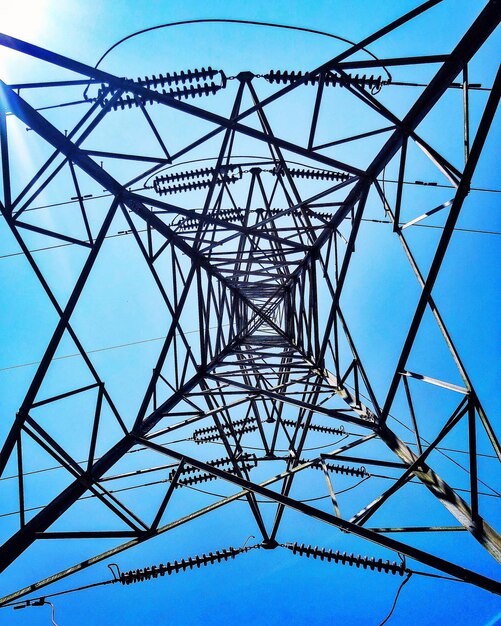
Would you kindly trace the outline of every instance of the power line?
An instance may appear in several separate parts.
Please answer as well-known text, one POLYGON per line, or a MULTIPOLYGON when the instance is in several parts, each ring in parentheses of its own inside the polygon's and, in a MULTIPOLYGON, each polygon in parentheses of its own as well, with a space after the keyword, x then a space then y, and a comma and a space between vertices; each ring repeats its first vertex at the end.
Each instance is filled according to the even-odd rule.
MULTIPOLYGON (((479 234, 492 235, 501 235, 501 231, 492 231, 477 229, 470 229, 458 227, 454 227, 454 232, 459 232, 479 234)), ((391 225, 393 223, 388 220, 384 220, 369 218, 362 218, 361 221, 368 222, 378 223, 391 225)), ((413 224, 412 227, 417 227, 442 230, 445 228, 439 225, 417 224, 413 224)))
MULTIPOLYGON (((86 354, 91 354, 109 351, 122 348, 164 340, 166 339, 166 336, 160 336, 141 340, 133 341, 121 344, 88 350, 87 349, 86 354)), ((39 365, 42 361, 34 361, 0 368, 0 372, 32 366, 39 365)), ((54 357, 52 361, 62 360, 79 357, 81 353, 71 353, 73 354, 62 355, 58 357, 54 357)), ((190 331, 186 331, 182 333, 184 335, 198 333, 198 330, 194 330, 190 331)), ((220 326, 214 326, 207 328, 210 330, 218 329, 220 326)), ((181 336, 181 333, 177 332, 175 336, 181 336)), ((229 323, 221 326, 224 327, 228 327, 229 323)))
MULTIPOLYGON (((304 452, 316 451, 320 449, 331 448, 350 436, 361 436, 360 433, 346 432, 345 436, 335 441, 321 446, 309 447, 302 448, 304 452)), ((65 468, 61 465, 57 465, 23 473, 24 477, 65 468)), ((453 452, 463 454, 469 454, 469 451, 441 447, 437 447, 437 450, 453 452)), ((263 452, 267 451, 261 447, 241 445, 241 449, 263 452)), ((161 445, 170 445, 181 442, 193 440, 190 437, 170 442, 165 442, 161 445)), ((0 477, 0 481, 12 480, 18 478, 18 474, 13 474, 8 476, 0 477)), ((497 459, 496 455, 491 455, 477 452, 477 456, 486 458, 497 459)), ((127 454, 131 454, 142 451, 147 450, 147 447, 140 447, 136 449, 128 451, 127 454)), ((282 449, 276 448, 275 451, 277 452, 290 453, 289 449, 282 449)), ((378 478, 390 478, 392 477, 382 475, 370 474, 378 478)), ((404 441, 405 445, 416 445, 416 443, 404 441)), ((80 465, 87 463, 87 459, 76 463, 80 465)), ((223 442, 214 441, 213 444, 224 445, 223 442)), ((317 500, 322 498, 314 498, 311 500, 317 500)), ((100 457, 95 458, 96 462, 100 457)))
MULTIPOLYGON (((107 490, 107 493, 114 494, 150 487, 171 482, 168 478, 158 480, 145 482, 120 488, 107 490)), ((377 478, 396 481, 400 478, 388 475, 371 473, 360 481, 346 489, 336 492, 337 495, 347 492, 357 487, 370 478, 377 478)), ((217 493, 204 490, 187 485, 182 485, 183 488, 186 487, 192 490, 216 497, 226 499, 227 495, 217 493)), ((478 495, 491 498, 500 499, 501 494, 494 493, 478 492, 478 495)), ((48 505, 43 505, 24 509, 25 513, 44 509, 48 505)), ((0 519, 20 514, 20 510, 0 514, 0 519)), ((89 500, 98 497, 95 493, 80 497, 79 501, 89 500)), ((305 502, 330 498, 330 495, 317 497, 298 501, 305 502)), ((455 487, 451 487, 454 491, 471 494, 470 489, 455 487)), ((411 480, 407 483, 419 486, 426 486, 418 480, 411 480)), ((261 503, 274 503, 269 500, 257 500, 261 503)), ((245 500, 240 501, 245 502, 245 500)))
MULTIPOLYGON (((472 229, 457 227, 454 228, 454 232, 460 232, 474 234, 501 236, 501 231, 494 231, 478 229, 472 229)), ((30 253, 35 253, 66 247, 77 245, 73 243, 65 243, 51 246, 47 246, 35 249, 29 250, 30 253)), ((362 218, 361 221, 375 223, 391 225, 391 221, 372 218, 362 218)), ((413 224, 412 227, 416 227, 443 230, 444 226, 421 224, 413 224)), ((0 260, 20 256, 24 256, 24 252, 17 252, 0 255, 0 260)), ((115 234, 106 236, 105 239, 109 239, 131 235, 133 233, 125 231, 126 232, 119 232, 115 234)), ((141 233, 146 232, 147 229, 138 229, 136 233, 141 233)), ((350 220, 348 216, 345 220, 350 220)))

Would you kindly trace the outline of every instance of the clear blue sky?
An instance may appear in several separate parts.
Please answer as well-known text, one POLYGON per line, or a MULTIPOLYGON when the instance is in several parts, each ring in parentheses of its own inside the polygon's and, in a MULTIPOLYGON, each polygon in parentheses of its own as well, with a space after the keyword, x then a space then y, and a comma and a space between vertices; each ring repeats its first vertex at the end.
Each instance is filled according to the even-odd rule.
MULTIPOLYGON (((141 624, 337 624, 377 626, 389 610, 401 579, 293 556, 288 550, 256 550, 229 562, 128 587, 115 585, 55 599, 57 625, 141 624)), ((0 30, 92 65, 111 44, 134 31, 165 22, 202 18, 230 18, 277 22, 328 31, 356 42, 417 5, 416 0, 394 1, 346 0, 310 3, 294 0, 236 2, 100 0, 0 0, 0 30)), ((317 36, 238 25, 201 25, 168 29, 133 39, 111 53, 101 67, 120 76, 135 77, 210 65, 230 75, 246 69, 260 74, 272 69, 309 70, 342 51, 344 44, 317 36)), ((487 413, 499 422, 499 241, 498 235, 456 232, 436 288, 436 298, 487 413)), ((369 222, 363 227, 345 295, 345 313, 377 392, 384 394, 419 292, 401 250, 388 228, 369 222)), ((75 326, 85 346, 90 350, 163 337, 167 326, 159 297, 130 238, 124 237, 108 241, 75 314, 75 326)), ((0 223, 0 321, 3 345, 0 354, 0 440, 8 431, 40 359, 58 319, 26 261, 6 227, 0 223)), ((501 618, 499 599, 474 587, 414 576, 404 589, 390 624, 442 624, 494 626, 501 618)), ((123 570, 155 564, 242 543, 257 530, 244 504, 238 502, 115 558, 123 570)), ((377 56, 448 53, 485 4, 477 0, 445 0, 426 15, 370 47, 377 56)), ((133 412, 160 348, 158 340, 92 355, 123 413, 133 412)), ((90 540, 83 544, 40 542, 1 577, 0 596, 114 545, 90 540)), ((418 131, 457 167, 462 168, 461 95, 456 91, 448 93, 418 131)), ((292 512, 287 514, 280 541, 296 541, 393 559, 392 554, 292 512)), ((462 532, 441 537, 409 535, 408 541, 445 557, 455 554, 458 563, 499 579, 499 566, 462 532)), ((36 257, 56 294, 64 301, 84 258, 80 250, 65 248, 38 253, 36 257)), ((430 323, 418 339, 413 358, 417 369, 457 384, 461 382, 430 323)), ((462 228, 501 231, 498 194, 471 192, 458 225, 462 228)), ((68 73, 0 49, 0 78, 6 82, 69 77, 68 73)), ((145 153, 154 146, 144 129, 123 122, 132 117, 111 116, 89 147, 103 150, 111 136, 118 147, 125 136, 145 153)), ((358 132, 374 122, 354 109, 348 116, 345 102, 334 97, 320 131, 358 132)), ((499 115, 474 178, 474 187, 499 188, 499 115)), ((415 486, 396 505, 402 523, 420 523, 434 506, 443 524, 455 523, 415 486)), ((21 186, 33 166, 46 155, 46 148, 20 125, 12 129, 19 151, 19 161, 29 167, 16 169, 14 185, 21 186)), ((410 219, 451 198, 452 189, 425 190, 416 187, 406 190, 404 213, 410 219)), ((491 85, 499 60, 499 36, 492 37, 470 68, 470 81, 491 85)), ((48 477, 31 479, 26 495, 30 506, 38 506, 54 496, 66 480, 55 471, 48 477)), ((20 610, 0 609, 0 624, 16 625, 50 623, 48 606, 20 610)), ((299 119, 304 105, 300 95, 286 110, 270 112, 278 128, 302 141, 299 119)), ((408 234, 417 258, 426 271, 439 231, 422 228, 408 234)), ((398 116, 405 114, 421 90, 389 88, 377 97, 398 116)), ((78 358, 55 362, 44 391, 58 393, 60 381, 82 374, 78 358)), ((446 182, 417 150, 408 176, 415 180, 446 182)), ((420 396, 419 412, 430 412, 427 435, 434 433, 433 417, 450 404, 432 391, 420 396)), ((109 574, 104 562, 59 585, 57 590, 107 579, 109 574)), ((214 500, 191 493, 188 508, 181 497, 172 499, 172 519, 214 500)), ((61 441, 78 457, 80 440, 87 432, 76 424, 61 430, 61 441)), ((83 111, 78 106, 46 115, 62 130, 73 125, 83 111)), ((339 157, 366 167, 379 144, 369 144, 361 151, 339 151, 339 157)), ((72 194, 67 179, 40 197, 40 204, 67 201, 72 194)), ((83 516, 91 527, 101 513, 96 504, 80 505, 68 523, 76 525, 83 516)), ((0 513, 16 510, 15 485, 0 484, 0 513)), ((173 145, 180 145, 199 128, 178 125, 175 119, 168 130, 173 145)), ((498 498, 484 497, 480 505, 491 525, 501 522, 498 498)), ((474 130, 487 97, 485 91, 471 94, 471 117, 474 130)), ((62 224, 69 234, 76 225, 63 212, 44 213, 45 224, 62 224)), ((301 498, 325 493, 319 474, 302 486, 301 498)), ((349 509, 368 500, 372 491, 368 487, 339 501, 349 509)), ((468 486, 467 474, 444 462, 443 467, 457 486, 468 486)), ((395 80, 427 80, 433 75, 409 70, 394 71, 395 80)), ((488 459, 480 471, 495 488, 501 475, 488 459)), ((1 537, 15 530, 16 517, 0 518, 1 537)), ((54 461, 33 449, 33 467, 49 467, 54 461)), ((366 216, 383 219, 382 207, 373 196, 366 216)), ((140 491, 131 492, 129 503, 150 510, 140 491)), ((459 430, 447 443, 465 449, 465 433, 459 430)), ((57 355, 74 354, 74 344, 64 339, 57 355)), ((92 404, 81 398, 68 409, 83 412, 92 404)), ((41 236, 25 236, 31 248, 45 245, 41 236)), ((185 331, 196 331, 197 317, 185 318, 185 331)), ((385 172, 388 179, 397 177, 397 160, 385 172)), ((51 98, 39 93, 37 105, 52 104, 51 98)), ((123 219, 115 221, 112 232, 127 228, 123 219)), ((98 217, 107 206, 104 201, 95 204, 98 217)), ((88 193, 103 191, 88 180, 88 193)), ((82 90, 70 92, 69 99, 80 99, 82 90)), ((479 435, 482 450, 491 453, 485 440, 479 435)), ((354 480, 342 479, 340 488, 349 487, 354 480)), ((443 225, 441 214, 428 223, 443 225)), ((242 141, 241 152, 254 146, 242 141)), ((116 437, 110 423, 109 442, 116 437)), ((399 397, 395 409, 405 406, 399 397)))

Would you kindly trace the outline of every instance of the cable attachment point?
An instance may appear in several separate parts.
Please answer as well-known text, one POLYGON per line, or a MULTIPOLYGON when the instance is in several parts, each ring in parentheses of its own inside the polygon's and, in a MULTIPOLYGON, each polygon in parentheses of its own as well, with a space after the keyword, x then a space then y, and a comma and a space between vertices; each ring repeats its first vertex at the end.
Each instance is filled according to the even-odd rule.
POLYGON ((278 547, 279 545, 277 541, 273 539, 265 539, 260 545, 263 549, 270 550, 272 550, 278 547))
POLYGON ((108 568, 111 572, 113 576, 113 582, 119 582, 120 577, 121 573, 118 564, 114 563, 112 563, 107 565, 108 568))
POLYGON ((31 600, 27 600, 22 603, 13 606, 13 609, 16 610, 22 609, 28 607, 44 606, 47 605, 51 607, 51 622, 53 626, 57 626, 55 619, 55 607, 53 603, 45 599, 45 597, 41 597, 36 599, 31 600))
POLYGON ((247 542, 252 538, 253 539, 255 539, 255 536, 253 535, 249 535, 244 543, 242 547, 242 549, 246 547, 247 542))

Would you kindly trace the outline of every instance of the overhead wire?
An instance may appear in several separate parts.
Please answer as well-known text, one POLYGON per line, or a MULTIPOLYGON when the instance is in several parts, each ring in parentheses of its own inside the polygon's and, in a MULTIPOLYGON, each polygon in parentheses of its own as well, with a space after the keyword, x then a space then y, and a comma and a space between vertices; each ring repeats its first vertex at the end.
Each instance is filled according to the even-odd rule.
MULTIPOLYGON (((24 477, 52 471, 59 469, 64 469, 62 464, 22 473, 24 477)), ((350 435, 345 436, 335 442, 319 446, 308 448, 303 448, 303 451, 312 451, 337 445, 350 435)), ((158 445, 171 445, 176 443, 192 441, 194 440, 190 437, 168 442, 164 442, 158 445)), ((19 474, 13 474, 0 477, 0 481, 11 480, 18 478, 19 474)), ((142 446, 132 450, 127 451, 126 454, 131 454, 150 449, 146 447, 142 446)), ((242 449, 247 449, 265 452, 265 448, 246 446, 241 445, 242 449)), ((76 461, 78 465, 82 465, 88 462, 88 459, 80 461, 76 461)), ((289 452, 289 449, 276 449, 277 452, 289 452)), ((223 442, 219 442, 215 441, 210 443, 215 443, 219 445, 224 445, 223 442)), ((96 462, 101 457, 95 457, 96 462)))
MULTIPOLYGON (((87 351, 88 354, 123 348, 166 339, 163 335, 162 337, 153 338, 91 350, 87 351)), ((446 458, 455 464, 464 471, 468 472, 468 470, 445 452, 453 452, 457 453, 468 454, 467 451, 443 447, 436 447, 437 451, 441 452, 446 458)), ((360 436, 360 433, 351 433, 347 432, 345 436, 335 442, 318 446, 304 448, 304 451, 313 451, 328 448, 338 444, 349 436, 360 436)), ((59 465, 28 472, 24 472, 24 476, 32 475, 63 468, 63 466, 59 465)), ((33 362, 5 368, 0 368, 0 371, 36 365, 40 362, 33 362)), ((242 449, 265 452, 264 448, 255 446, 241 445, 242 449)), ((479 479, 482 484, 492 491, 495 496, 501 497, 501 494, 485 482, 479 479)), ((55 359, 62 359, 78 357, 79 353, 68 355, 64 355, 55 359)), ((390 418, 394 419, 408 430, 412 432, 410 428, 394 416, 390 414, 390 418)), ((496 455, 490 455, 483 453, 478 453, 477 456, 494 459, 496 455)), ((17 474, 12 476, 0 477, 0 481, 18 478, 17 474)), ((394 477, 372 474, 376 477, 381 478, 394 479, 394 477)), ((281 452, 288 453, 289 449, 276 449, 277 452, 281 452)), ((171 443, 177 443, 181 441, 188 441, 192 438, 185 438, 171 443)), ((196 333, 199 331, 186 331, 186 334, 196 333)), ((146 448, 138 448, 140 449, 130 451, 130 453, 139 451, 146 448)), ((218 442, 213 442, 218 445, 224 445, 223 442, 218 442)), ((409 445, 414 445, 413 442, 403 442, 409 445)), ((491 494, 480 493, 480 495, 490 496, 491 494)), ((217 329, 219 326, 214 326, 210 329, 217 329)), ((366 396, 359 394, 367 400, 366 396)))
MULTIPOLYGON (((144 181, 143 186, 130 190, 133 192, 143 191, 147 186, 148 180, 162 172, 183 165, 216 160, 216 157, 210 158, 193 159, 185 161, 165 167, 151 175, 144 181)), ((79 203, 79 198, 71 199, 71 200, 33 207, 25 208, 25 212, 35 211, 62 206, 79 203)), ((501 231, 456 227, 454 231, 467 233, 500 236, 501 231)), ((432 183, 420 181, 402 181, 406 185, 414 185, 455 189, 452 185, 441 184, 434 182, 432 183)), ((30 254, 55 249, 77 245, 74 243, 62 243, 29 250, 30 254)), ((501 190, 478 187, 471 187, 470 191, 494 193, 501 193, 501 190)), ((392 224, 389 220, 385 220, 370 218, 362 218, 362 221, 367 222, 386 224, 392 224)), ((417 224, 413 224, 413 227, 417 227, 443 230, 444 227, 439 225, 417 224)), ((24 256, 24 252, 16 252, 0 255, 0 260, 20 256, 24 256)), ((112 197, 112 193, 105 193, 85 199, 85 202, 105 198, 112 197)), ((260 159, 268 162, 270 158, 254 155, 238 155, 236 158, 260 159)), ((111 235, 107 235, 104 239, 111 239, 132 234, 131 232, 125 231, 111 235)), ((383 171, 383 176, 381 180, 384 189, 384 183, 391 183, 398 184, 398 181, 391 179, 386 179, 383 171)), ((307 167, 307 163, 289 160, 286 163, 307 167)), ((147 229, 141 229, 136 232, 146 232, 147 229)), ((319 170, 328 172, 329 170, 318 168, 319 170)))
MULTIPOLYGON (((53 625, 57 626, 54 619, 55 609, 54 604, 47 599, 118 583, 128 584, 157 578, 159 573, 162 577, 166 571, 169 574, 193 569, 195 565, 199 568, 201 564, 214 563, 219 563, 235 556, 240 553, 264 547, 264 543, 246 547, 247 541, 255 536, 250 535, 242 547, 237 549, 230 547, 214 553, 210 552, 206 555, 191 557, 149 568, 121 572, 117 563, 107 564, 114 578, 68 589, 25 600, 17 600, 2 604, 0 608, 25 609, 23 608, 49 605, 52 609, 51 619, 53 625)), ((423 576, 466 584, 466 580, 407 568, 406 558, 398 552, 402 564, 386 562, 374 558, 350 555, 322 548, 293 544, 285 544, 279 543, 277 547, 292 549, 293 553, 307 556, 320 554, 319 562, 323 562, 326 556, 329 563, 333 559, 337 563, 367 567, 374 571, 397 574, 407 574, 398 589, 390 611, 386 618, 381 622, 380 626, 384 626, 393 614, 399 597, 403 588, 413 575, 423 576)))
MULTIPOLYGON (((495 231, 479 229, 455 227, 453 231, 474 234, 501 236, 501 231, 495 231)), ((66 243, 62 244, 57 244, 50 246, 46 246, 29 250, 30 253, 36 253, 60 248, 78 245, 74 243, 66 243)), ((418 223, 412 225, 412 228, 418 227, 423 228, 444 230, 444 226, 418 223)), ((386 220, 371 218, 361 218, 361 221, 375 223, 390 225, 393 223, 388 220, 386 220)), ((110 235, 105 236, 104 239, 113 239, 119 237, 129 236, 134 233, 126 231, 110 235)), ((0 255, 0 260, 15 257, 24 256, 24 252, 16 252, 0 255)), ((147 232, 147 229, 138 229, 136 233, 142 233, 147 232)), ((346 217, 345 220, 350 220, 350 217, 346 217)))
MULTIPOLYGON (((86 354, 93 354, 144 344, 165 340, 166 336, 157 337, 144 339, 104 347, 88 350, 87 349, 86 354)), ((32 361, 34 362, 29 362, 0 368, 0 372, 32 366, 39 365, 41 361, 32 361)), ((82 355, 79 352, 60 356, 52 358, 53 361, 63 360, 78 357, 82 355)), ((175 332, 176 336, 199 333, 199 330, 190 330, 192 331, 175 332)), ((218 329, 221 327, 227 327, 231 324, 227 323, 227 324, 211 326, 207 330, 213 330, 218 329)))
MULTIPOLYGON (((151 189, 147 185, 150 180, 162 172, 181 166, 210 161, 217 161, 218 157, 203 157, 205 158, 191 159, 168 165, 156 171, 148 176, 143 183, 143 187, 138 189, 151 189)), ((410 185, 437 188, 457 189, 453 185, 439 183, 432 181, 403 181, 403 185, 410 185)), ((264 162, 260 164, 273 163, 275 162, 268 157, 253 155, 233 155, 233 159, 257 159, 264 162)), ((482 192, 501 193, 501 189, 495 189, 480 187, 470 187, 469 191, 482 192)), ((305 167, 310 167, 310 164, 304 162, 287 159, 285 163, 305 167)), ((399 180, 386 179, 384 174, 386 167, 383 171, 383 177, 376 179, 383 184, 388 183, 398 184, 399 180)), ((321 166, 316 166, 317 171, 330 172, 332 171, 321 166)), ((251 164, 245 163, 237 163, 237 165, 248 167, 251 164)))
MULTIPOLYGON (((401 592, 404 586, 409 580, 413 573, 426 576, 433 576, 433 577, 456 581, 457 579, 435 575, 424 572, 409 572, 406 578, 399 587, 389 614, 383 621, 380 626, 382 626, 389 620, 395 609, 401 592)), ((208 21, 238 22, 259 24, 269 26, 274 26, 286 28, 293 28, 296 30, 302 30, 327 35, 327 33, 322 33, 319 31, 312 31, 308 29, 289 27, 279 25, 239 20, 193 20, 186 23, 208 21)), ((116 349, 159 340, 164 339, 164 337, 158 337, 160 338, 155 338, 122 344, 115 346, 88 351, 88 353, 100 352, 108 350, 116 349)), ((86 585, 75 589, 60 592, 46 596, 44 598, 57 596, 98 586, 112 583, 115 581, 104 581, 106 582, 96 583, 90 585, 86 585)), ((456 228, 455 230, 462 232, 467 232, 483 234, 497 235, 501 235, 501 232, 491 231, 486 231, 474 229, 466 229, 456 228)), ((176 25, 174 24, 170 24, 149 28, 151 29, 145 29, 125 38, 110 48, 100 60, 117 45, 134 36, 150 30, 167 26, 176 25)), ((158 481, 150 483, 128 487, 122 489, 112 490, 111 493, 133 489, 144 486, 149 486, 163 481, 158 481)), ((69 106, 73 104, 80 104, 89 100, 82 100, 84 101, 65 103, 41 108, 40 110, 55 108, 59 106, 69 106)), ((60 245, 47 247, 32 251, 32 252, 36 252, 75 244, 62 244, 60 245)), ((370 477, 366 477, 357 484, 336 493, 340 494, 355 488, 370 477)), ((4 368, 0 368, 0 371, 4 371, 8 369, 13 369, 19 367, 24 367, 35 364, 37 363, 30 363, 4 368)), ((208 492, 193 487, 187 486, 191 489, 219 497, 226 497, 221 495, 208 492)), ((329 498, 330 496, 326 495, 318 498, 312 498, 300 501, 305 502, 329 498)), ((429 228, 442 228, 444 227, 423 224, 419 224, 417 226, 429 228)), ((364 219, 363 221, 367 221, 391 224, 389 221, 364 219)), ((54 605, 49 602, 44 602, 52 607, 52 623, 55 624, 54 617, 54 605)), ((71 358, 79 355, 77 354, 58 357, 55 359, 71 358)), ((487 191, 495 193, 499 193, 499 190, 480 189, 477 191, 487 191)), ((11 256, 21 255, 24 253, 16 253, 16 254, 0 256, 0 258, 7 258, 11 256)), ((315 448, 310 448, 310 450, 320 449, 329 446, 319 446, 315 448)), ((121 234, 111 235, 106 238, 121 236, 121 234)), ((454 462, 463 469, 460 464, 451 459, 454 462)), ((261 500, 258 502, 270 502, 267 500, 261 500)), ((194 333, 199 331, 188 331, 186 334, 190 332, 194 333)), ((492 488, 487 485, 486 486, 496 493, 492 488)), ((454 450, 457 452, 461 452, 466 453, 463 451, 454 450)), ((385 478, 395 478, 389 476, 385 478)), ((96 496, 87 496, 91 498, 96 496)), ((418 184, 416 183, 407 183, 410 184, 418 184)), ((482 495, 490 495, 488 494, 479 494, 482 495)), ((34 509, 26 509, 30 511, 34 509)))
MULTIPOLYGON (((87 351, 88 354, 96 352, 102 352, 161 340, 165 339, 165 335, 161 337, 146 339, 87 351)), ((304 451, 313 451, 328 448, 338 444, 348 436, 361 436, 361 433, 357 433, 347 432, 345 436, 333 443, 312 447, 304 448, 304 451)), ((37 365, 41 362, 37 361, 8 367, 4 368, 0 368, 0 372, 7 370, 37 365)), ((445 447, 436 447, 437 450, 462 454, 469 454, 469 451, 445 447)), ((48 468, 26 472, 24 476, 62 468, 63 466, 59 465, 48 468)), ((242 445, 243 449, 265 452, 265 448, 256 446, 242 445)), ((68 355, 64 355, 55 359, 62 359, 78 357, 80 353, 76 353, 68 355)), ((487 458, 496 459, 496 455, 491 455, 484 453, 477 453, 477 456, 487 458)), ((18 474, 5 477, 0 477, 0 481, 16 478, 18 474)), ((413 432, 410 428, 392 415, 389 415, 407 429, 413 432)), ((289 449, 277 449, 275 451, 287 453, 289 449)), ((200 331, 186 331, 184 334, 198 333, 200 331)), ((224 445, 223 442, 214 441, 213 444, 220 445, 224 445)), ((417 445, 413 442, 408 442, 403 442, 408 445, 417 445)), ((147 448, 140 448, 129 452, 136 452, 147 448)), ((496 495, 501 495, 486 484, 496 495)), ((446 454, 447 458, 455 463, 457 462, 446 454)), ((219 326, 214 326, 210 329, 217 329, 219 326)), ((367 400, 369 399, 362 394, 359 394, 367 400)), ((186 441, 191 440, 188 438, 179 441, 186 441)), ((459 464, 458 464, 461 469, 466 469, 459 464)))
MULTIPOLYGON (((185 20, 165 23, 146 28, 133 32, 117 41, 106 50, 101 56, 94 67, 96 70, 107 55, 123 43, 133 38, 146 33, 162 29, 186 25, 216 23, 249 25, 252 26, 260 26, 307 33, 335 39, 355 47, 356 43, 346 38, 324 31, 298 26, 252 20, 233 19, 217 18, 203 18, 199 19, 185 20)), ((375 60, 380 62, 379 58, 366 48, 360 48, 375 60)), ((391 81, 392 77, 387 68, 381 62, 382 67, 391 81)), ((91 81, 90 81, 83 93, 83 97, 86 98, 87 92, 91 81)))
MULTIPOLYGON (((186 487, 192 490, 200 492, 214 497, 223 498, 227 497, 225 495, 191 486, 186 485, 186 487)), ((367 475, 355 484, 349 487, 339 491, 336 491, 336 496, 350 491, 354 489, 370 478, 371 476, 367 475)), ((308 498, 304 498, 298 499, 298 502, 304 503, 323 500, 331 498, 330 494, 320 496, 308 498)), ((268 504, 274 504, 274 500, 267 499, 265 500, 255 500, 259 503, 268 504)), ((246 502, 243 495, 242 497, 235 501, 246 502)))
MULTIPOLYGON (((60 103, 34 108, 34 110, 38 112, 60 108, 63 108, 80 104, 90 104, 94 102, 95 98, 90 99, 85 99, 60 103)), ((15 114, 9 111, 6 114, 7 117, 15 114)))
POLYGON ((409 581, 411 577, 413 572, 409 571, 406 577, 402 582, 399 587, 396 594, 393 604, 389 613, 386 617, 380 624, 380 626, 384 626, 388 621, 391 617, 396 607, 398 599, 403 588, 408 582, 409 581))
MULTIPOLYGON (((131 491, 163 484, 170 482, 168 478, 159 480, 144 482, 119 488, 107 490, 108 493, 113 494, 131 491)), ((337 495, 345 493, 359 486, 364 482, 371 478, 377 478, 395 481, 399 480, 398 477, 382 474, 377 474, 372 472, 364 477, 357 483, 343 490, 335 492, 337 495)), ((223 498, 227 497, 226 495, 217 493, 187 485, 182 485, 183 488, 188 488, 214 497, 223 498)), ((297 499, 301 502, 306 502, 331 498, 330 494, 308 499, 297 499)), ((494 493, 478 492, 479 496, 494 498, 501 498, 501 494, 494 493)), ((31 507, 23 509, 25 513, 44 509, 48 505, 40 505, 42 506, 31 507)), ((20 514, 20 510, 0 514, 0 519, 20 514)), ((470 489, 455 487, 451 487, 454 491, 466 493, 471 493, 470 489)), ((83 501, 92 499, 98 497, 94 494, 90 494, 82 497, 77 501, 83 501)), ((420 480, 411 480, 407 483, 424 487, 425 485, 420 480)), ((269 500, 263 500, 258 502, 266 503, 273 502, 269 500)), ((132 475, 127 478, 133 478, 132 475)))
MULTIPOLYGON (((155 486, 160 484, 164 484, 171 481, 167 478, 161 480, 145 482, 120 488, 107 490, 108 493, 113 494, 131 491, 142 488, 155 486)), ((226 498, 228 495, 221 494, 189 485, 182 485, 182 488, 185 488, 218 498, 226 498)), ((339 495, 350 491, 361 485, 364 481, 368 480, 371 476, 367 475, 354 485, 336 492, 339 495)), ((330 494, 322 496, 304 499, 297 500, 303 503, 331 498, 330 494)), ((48 505, 40 505, 40 506, 25 508, 24 513, 42 510, 48 505)), ((0 518, 10 517, 19 514, 20 510, 0 514, 0 518)), ((89 494, 78 499, 79 502, 96 498, 96 494, 89 494)), ((266 504, 273 503, 271 500, 257 500, 257 502, 266 504)), ((236 500, 247 503, 244 495, 236 500)))

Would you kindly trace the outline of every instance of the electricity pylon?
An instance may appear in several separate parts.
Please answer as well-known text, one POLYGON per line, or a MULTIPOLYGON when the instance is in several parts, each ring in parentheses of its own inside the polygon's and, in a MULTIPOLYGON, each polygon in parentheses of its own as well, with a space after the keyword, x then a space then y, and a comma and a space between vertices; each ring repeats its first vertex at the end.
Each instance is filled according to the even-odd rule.
MULTIPOLYGON (((263 548, 277 547, 288 508, 497 594, 500 583, 412 544, 413 533, 464 530, 499 562, 501 538, 484 517, 479 496, 479 455, 501 459, 501 448, 432 292, 492 123, 499 98, 500 74, 495 78, 475 133, 470 132, 468 65, 500 21, 499 3, 491 0, 450 54, 363 60, 352 56, 420 14, 426 6, 405 16, 309 72, 243 73, 231 77, 211 68, 135 80, 120 77, 2 34, 0 44, 73 74, 71 79, 1 85, 2 215, 54 307, 58 320, 0 453, 0 473, 17 475, 18 526, 0 547, 2 570, 39 540, 109 539, 114 547, 90 560, 97 562, 237 500, 245 500, 263 548), (111 236, 127 235, 155 287, 168 327, 152 365, 137 361, 144 392, 134 411, 119 404, 79 332, 79 307, 111 236), (371 259, 359 234, 376 203, 415 276, 419 294, 385 390, 373 383, 343 304, 355 257, 370 267, 371 259), (419 127, 449 90, 457 87, 464 93, 464 168, 460 169, 419 135, 419 127), (452 199, 410 214, 405 202, 405 184, 414 179, 415 149, 420 149, 452 193, 452 199), (404 116, 397 117, 378 98, 378 92, 395 88, 390 77, 373 75, 383 68, 404 69, 411 66, 433 70, 432 77, 404 116), (83 115, 67 130, 37 108, 32 99, 42 91, 80 88, 87 83, 94 92, 83 115), (79 249, 79 269, 65 298, 57 293, 58 267, 44 267, 30 249, 33 238, 79 249), (469 486, 465 498, 452 486, 438 454, 451 434, 464 430, 469 486), (172 500, 182 498, 192 486, 206 482, 230 490, 213 503, 166 524, 172 500), (444 219, 424 272, 407 237, 407 228, 424 223, 433 214, 444 219), (324 119, 337 114, 335 94, 343 92, 345 109, 370 111, 371 127, 348 136, 324 119), (436 332, 428 351, 449 350, 448 378, 438 379, 427 372, 431 358, 413 350, 420 336, 428 337, 430 323, 436 332), (399 495, 414 501, 414 483, 422 484, 433 507, 419 510, 418 525, 397 524, 399 495), (17 147, 11 124, 26 125, 44 158, 31 170, 17 147), (340 481, 353 477, 367 479, 359 489, 365 503, 354 510, 338 495, 340 481), (43 198, 60 189, 71 189, 72 199, 64 211, 34 210, 43 198), (276 106, 284 112, 296 96, 310 100, 310 118, 276 120, 276 106), (48 503, 31 512, 25 487, 33 471, 39 472, 39 494, 49 493, 48 503), (311 475, 322 476, 328 507, 308 502, 311 475), (180 146, 171 146, 173 120, 197 132, 180 146), (79 365, 57 371, 61 347, 72 345, 79 365), (143 147, 129 138, 134 118, 144 123, 148 136, 143 147), (338 157, 338 146, 356 145, 368 162, 338 157), (101 135, 110 140, 105 150, 90 147, 109 120, 125 120, 101 135), (367 480, 378 471, 390 472, 389 485, 382 491, 367 480), (47 455, 60 466, 61 480, 42 470, 47 455), (430 393, 436 400, 433 421, 418 399, 430 393), (226 114, 201 106, 225 97, 226 114), (412 434, 413 442, 405 442, 392 416, 412 434), (99 514, 81 515, 87 505, 106 512, 101 525, 99 514), (128 500, 124 493, 141 486, 141 500, 128 500), (393 167, 397 177, 390 191, 384 174, 393 167), (271 521, 263 512, 263 499, 275 505, 271 521), (162 479, 138 485, 137 480, 153 475, 162 479), (186 156, 199 160, 203 163, 186 167, 186 156), (444 524, 442 509, 455 526, 444 524), (386 525, 368 527, 373 518, 386 525), (410 540, 395 540, 396 531, 410 540), (476 450, 481 432, 483 451, 476 450)), ((369 311, 372 303, 360 295, 359 315, 369 311)), ((144 302, 144 322, 151 313, 144 302)))

